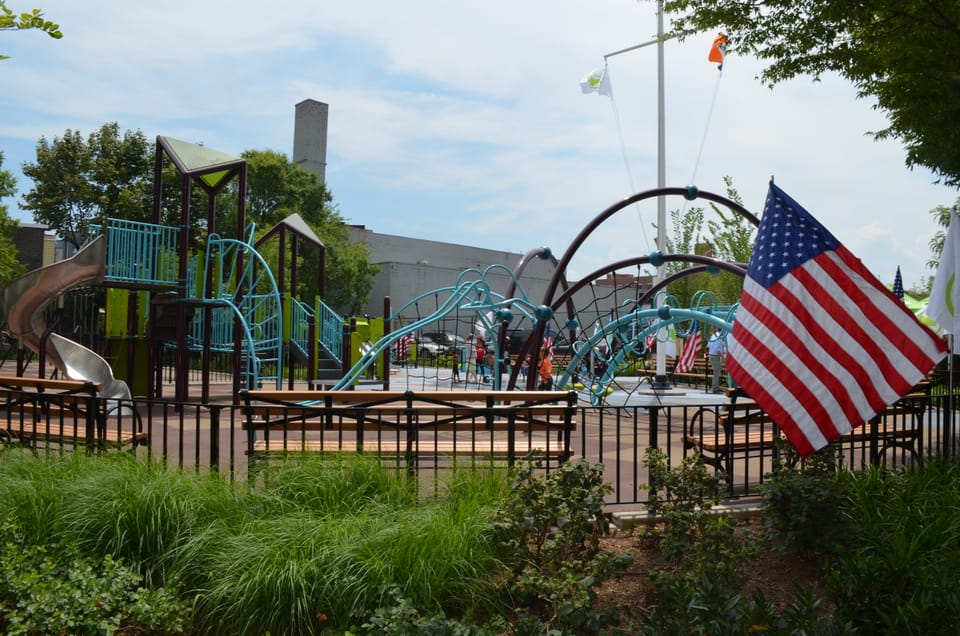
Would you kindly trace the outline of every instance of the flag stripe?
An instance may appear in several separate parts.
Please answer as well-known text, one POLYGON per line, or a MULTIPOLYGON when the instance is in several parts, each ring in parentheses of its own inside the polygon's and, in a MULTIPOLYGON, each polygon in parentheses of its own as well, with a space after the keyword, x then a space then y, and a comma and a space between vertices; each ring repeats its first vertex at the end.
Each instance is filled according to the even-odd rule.
MULTIPOLYGON (((875 307, 864 299, 846 295, 856 291, 847 275, 847 271, 836 267, 831 252, 825 252, 793 272, 797 281, 807 292, 806 302, 819 304, 817 318, 824 329, 829 355, 848 368, 856 377, 856 383, 848 386, 848 394, 852 399, 854 391, 861 393, 864 400, 857 408, 858 417, 870 417, 900 395, 887 384, 888 378, 884 376, 874 356, 882 354, 881 348, 875 345, 875 339, 881 335, 873 329, 880 316, 875 307), (866 328, 871 328, 872 335, 867 333, 866 328), (862 310, 873 311, 869 315, 862 310)), ((911 387, 905 386, 903 392, 911 387)))
POLYGON ((818 426, 807 418, 803 423, 797 421, 790 415, 803 412, 802 405, 790 391, 781 383, 776 369, 770 371, 770 377, 763 383, 755 380, 757 374, 765 371, 749 349, 743 349, 735 360, 728 355, 726 365, 728 372, 737 380, 740 385, 758 404, 762 404, 764 410, 781 429, 799 453, 804 456, 826 444, 827 440, 818 426))
POLYGON ((894 365, 887 379, 900 378, 900 384, 893 387, 898 397, 913 387, 928 372, 932 357, 942 358, 942 340, 930 330, 918 322, 915 316, 862 265, 847 249, 837 253, 844 261, 844 265, 859 276, 856 289, 861 295, 856 299, 861 309, 872 311, 872 322, 880 329, 876 336, 883 340, 879 351, 885 360, 894 365))

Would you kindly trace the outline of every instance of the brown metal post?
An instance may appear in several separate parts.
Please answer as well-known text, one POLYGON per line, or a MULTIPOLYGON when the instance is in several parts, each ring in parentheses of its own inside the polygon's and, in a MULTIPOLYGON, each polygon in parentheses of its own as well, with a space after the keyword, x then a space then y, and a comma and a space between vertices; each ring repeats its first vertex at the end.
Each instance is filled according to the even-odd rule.
MULTIPOLYGON (((392 348, 388 347, 384 352, 384 367, 383 390, 390 390, 390 375, 392 352, 392 348)), ((385 296, 383 304, 384 328, 383 338, 386 338, 392 331, 392 327, 389 318, 391 314, 391 300, 389 296, 385 296)))
POLYGON ((181 215, 179 231, 179 263, 177 287, 176 321, 176 337, 175 376, 175 400, 180 403, 188 401, 189 381, 189 358, 187 349, 184 345, 187 334, 187 326, 186 310, 188 263, 189 231, 191 180, 189 175, 183 174, 181 188, 181 215))
POLYGON ((317 358, 316 325, 316 316, 311 314, 307 317, 308 324, 307 363, 308 367, 306 376, 309 389, 315 389, 317 358))

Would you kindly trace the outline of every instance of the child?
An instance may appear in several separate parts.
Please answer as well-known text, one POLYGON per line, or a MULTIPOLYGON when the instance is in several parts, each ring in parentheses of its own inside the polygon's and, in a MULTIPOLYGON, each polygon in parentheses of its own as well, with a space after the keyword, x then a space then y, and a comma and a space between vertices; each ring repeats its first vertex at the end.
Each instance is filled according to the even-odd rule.
POLYGON ((482 336, 476 336, 475 357, 478 378, 482 378, 480 381, 486 382, 486 370, 484 364, 486 353, 486 348, 482 336))
POLYGON ((552 390, 553 386, 552 366, 552 362, 547 354, 546 350, 541 350, 540 355, 541 358, 538 370, 540 381, 538 388, 540 390, 552 390))

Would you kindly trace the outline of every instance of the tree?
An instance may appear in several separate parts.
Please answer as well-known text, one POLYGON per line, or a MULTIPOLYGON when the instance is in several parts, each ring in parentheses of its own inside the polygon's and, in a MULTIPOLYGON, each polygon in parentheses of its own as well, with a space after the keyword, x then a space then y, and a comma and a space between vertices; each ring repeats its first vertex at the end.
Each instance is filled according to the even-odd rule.
MULTIPOLYGON (((668 251, 677 254, 703 253, 709 249, 715 258, 725 261, 745 264, 749 262, 753 247, 753 234, 757 229, 744 218, 711 202, 710 207, 716 218, 707 219, 703 208, 696 207, 685 211, 678 209, 671 211, 671 224, 675 236, 667 239, 668 251), (704 224, 708 231, 704 234, 704 224)), ((721 304, 732 304, 738 301, 742 291, 742 277, 723 271, 715 273, 698 274, 685 277, 671 284, 668 291, 679 300, 680 306, 688 307, 696 291, 705 290, 712 292, 721 304)), ((742 205, 742 199, 733 185, 730 177, 724 177, 727 198, 742 205)), ((691 264, 674 262, 666 264, 666 273, 670 275, 688 268, 691 264)))
MULTIPOLYGON (((708 220, 707 224, 715 257, 725 261, 748 265, 753 250, 756 227, 745 218, 711 202, 710 205, 717 218, 708 220)), ((721 301, 730 304, 737 302, 742 292, 743 278, 726 271, 722 271, 715 275, 710 287, 721 301)), ((742 206, 743 202, 730 177, 726 175, 723 179, 725 185, 727 198, 742 206)))
MULTIPOLYGON (((7 206, 0 202, 0 285, 4 284, 22 274, 25 268, 19 261, 17 249, 12 240, 12 236, 19 226, 19 222, 9 217, 7 206)), ((16 179, 12 173, 2 169, 3 161, 3 154, 0 150, 0 200, 12 196, 16 193, 16 179)))
POLYGON ((763 2, 744 2, 740 0, 665 0, 663 7, 666 14, 674 14, 670 36, 681 38, 702 31, 725 30, 732 50, 753 55, 770 62, 759 78, 770 86, 805 74, 816 78, 833 71, 853 83, 860 97, 876 99, 875 106, 889 117, 889 127, 872 133, 876 139, 897 138, 905 144, 907 166, 926 166, 948 185, 960 187, 960 83, 955 62, 960 56, 960 4, 953 0, 878 0, 871 2, 851 2, 847 0, 767 0, 763 2))
POLYGON ((84 243, 90 223, 102 223, 109 217, 144 221, 150 218, 152 190, 153 149, 143 133, 127 131, 121 136, 118 123, 107 123, 84 140, 79 131, 66 130, 62 138, 54 138, 52 143, 41 137, 36 147, 37 162, 23 164, 23 173, 34 181, 34 187, 24 197, 20 207, 31 212, 35 220, 48 226, 62 238, 77 247, 84 243))
MULTIPOLYGON (((59 25, 43 18, 43 12, 38 9, 33 9, 30 13, 25 12, 17 15, 7 7, 4 0, 0 0, 0 30, 20 30, 35 29, 46 33, 51 37, 55 39, 60 39, 63 35, 59 28, 59 25)), ((0 60, 9 58, 10 56, 0 55, 0 60)))
MULTIPOLYGON (((91 223, 103 223, 108 217, 149 222, 152 217, 152 194, 155 148, 140 131, 121 133, 116 122, 104 125, 85 140, 78 131, 67 130, 63 136, 50 142, 43 138, 37 143, 37 162, 24 164, 23 171, 34 183, 33 189, 25 195, 21 208, 32 212, 35 220, 46 225, 77 247, 83 243, 91 223)), ((282 152, 249 150, 240 154, 247 162, 247 221, 255 223, 261 235, 291 214, 298 213, 310 226, 327 247, 326 303, 349 312, 355 311, 367 301, 377 268, 370 265, 366 247, 350 245, 346 227, 333 202, 332 195, 316 176, 293 164, 282 152)), ((238 179, 233 179, 217 196, 217 231, 229 236, 236 225, 238 179)), ((180 181, 172 164, 168 161, 164 168, 164 206, 161 212, 163 223, 179 224, 180 181)), ((206 195, 194 187, 191 220, 191 232, 195 249, 202 249, 206 238, 206 195)), ((301 255, 299 287, 297 293, 310 300, 316 293, 318 258, 301 255)))

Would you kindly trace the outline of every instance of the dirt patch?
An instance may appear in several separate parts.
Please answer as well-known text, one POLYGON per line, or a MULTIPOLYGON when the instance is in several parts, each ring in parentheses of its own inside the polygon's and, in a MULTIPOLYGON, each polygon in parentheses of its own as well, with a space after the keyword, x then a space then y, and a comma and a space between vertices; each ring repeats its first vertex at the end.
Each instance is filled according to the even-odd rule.
MULTIPOLYGON (((740 528, 751 534, 759 547, 757 554, 743 569, 746 580, 741 590, 744 596, 749 596, 756 590, 762 591, 767 601, 783 608, 794 600, 798 591, 816 589, 822 598, 824 579, 818 557, 792 550, 779 551, 766 539, 762 522, 758 517, 740 520, 740 528)), ((616 554, 630 553, 634 558, 633 565, 617 579, 607 582, 600 588, 598 601, 601 606, 629 607, 635 611, 656 602, 655 591, 650 582, 650 573, 672 569, 673 565, 663 559, 653 542, 640 536, 642 530, 616 532, 600 540, 603 550, 616 554)), ((829 603, 822 605, 823 612, 830 612, 829 603)))

